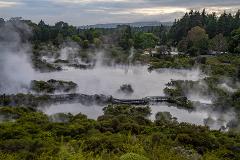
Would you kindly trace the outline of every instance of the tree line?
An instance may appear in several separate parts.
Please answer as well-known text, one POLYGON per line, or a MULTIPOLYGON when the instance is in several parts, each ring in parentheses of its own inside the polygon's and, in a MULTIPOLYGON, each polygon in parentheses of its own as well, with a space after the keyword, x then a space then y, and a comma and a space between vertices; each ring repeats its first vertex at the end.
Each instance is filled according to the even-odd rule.
POLYGON ((129 50, 132 46, 136 49, 142 49, 153 48, 157 45, 163 45, 168 47, 173 46, 177 47, 179 51, 192 55, 196 55, 209 53, 209 51, 216 53, 223 53, 227 52, 234 53, 240 53, 240 10, 233 14, 224 12, 219 16, 214 13, 206 13, 205 8, 202 12, 198 11, 191 11, 178 20, 175 20, 172 26, 168 26, 138 27, 131 27, 127 25, 120 25, 115 28, 96 28, 82 29, 78 27, 70 25, 62 21, 58 22, 54 25, 48 25, 42 20, 37 24, 29 20, 23 20, 20 18, 11 18, 8 22, 0 18, 0 25, 4 25, 4 23, 19 21, 26 23, 31 27, 33 34, 30 40, 36 46, 41 43, 51 43, 57 46, 68 40, 78 43, 81 47, 85 49, 93 47, 97 48, 109 45, 120 47, 125 50, 129 50))
POLYGON ((238 11, 234 14, 224 12, 218 17, 215 13, 207 14, 205 10, 201 12, 197 11, 191 11, 187 13, 179 20, 175 21, 169 32, 169 39, 173 45, 178 46, 179 50, 190 53, 205 53, 209 50, 213 50, 219 52, 226 52, 228 51, 232 53, 240 53, 240 41, 239 37, 240 29, 240 11, 238 11))

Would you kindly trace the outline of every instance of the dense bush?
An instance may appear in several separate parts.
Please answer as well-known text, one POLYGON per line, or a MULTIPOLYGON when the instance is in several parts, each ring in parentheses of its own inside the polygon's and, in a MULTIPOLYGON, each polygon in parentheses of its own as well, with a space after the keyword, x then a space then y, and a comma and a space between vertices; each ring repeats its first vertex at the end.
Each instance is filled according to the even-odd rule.
POLYGON ((88 119, 85 115, 79 114, 74 116, 70 114, 63 116, 68 120, 60 121, 54 121, 54 119, 40 112, 30 108, 14 107, 0 107, 1 115, 13 115, 14 121, 6 121, 0 123, 0 159, 22 159, 85 159, 124 159, 177 159, 181 160, 186 159, 197 159, 214 157, 217 159, 225 159, 226 157, 239 160, 240 156, 238 149, 240 145, 240 136, 237 134, 224 133, 217 131, 211 131, 207 128, 178 122, 174 120, 169 120, 169 115, 167 119, 159 118, 156 122, 152 122, 147 119, 150 111, 148 107, 135 107, 126 105, 110 106, 104 108, 104 115, 100 117, 97 121, 88 119))
POLYGON ((33 80, 31 83, 31 89, 36 92, 39 93, 46 93, 63 92, 67 92, 76 90, 77 86, 77 84, 71 81, 67 82, 68 81, 63 81, 51 79, 51 80, 46 81, 48 82, 43 81, 39 81, 33 80))

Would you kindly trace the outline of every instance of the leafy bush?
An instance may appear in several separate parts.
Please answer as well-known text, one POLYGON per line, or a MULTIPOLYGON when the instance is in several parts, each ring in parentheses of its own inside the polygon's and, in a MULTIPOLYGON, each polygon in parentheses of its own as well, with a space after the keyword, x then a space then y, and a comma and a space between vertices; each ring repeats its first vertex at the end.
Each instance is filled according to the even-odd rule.
POLYGON ((122 155, 120 158, 120 160, 149 160, 149 159, 141 155, 140 155, 133 153, 129 153, 122 155))

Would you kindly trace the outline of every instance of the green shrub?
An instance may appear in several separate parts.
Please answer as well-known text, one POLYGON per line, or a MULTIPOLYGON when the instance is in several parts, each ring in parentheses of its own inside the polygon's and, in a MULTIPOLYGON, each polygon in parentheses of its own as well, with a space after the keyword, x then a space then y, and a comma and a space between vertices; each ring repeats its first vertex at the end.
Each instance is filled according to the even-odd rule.
POLYGON ((120 157, 120 160, 150 160, 144 156, 133 153, 127 153, 123 155, 120 157))

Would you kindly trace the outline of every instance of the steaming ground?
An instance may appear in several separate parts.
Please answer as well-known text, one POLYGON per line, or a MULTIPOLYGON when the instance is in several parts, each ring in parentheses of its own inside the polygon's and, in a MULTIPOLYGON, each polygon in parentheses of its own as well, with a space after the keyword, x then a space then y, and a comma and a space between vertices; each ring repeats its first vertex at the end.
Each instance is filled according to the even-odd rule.
MULTIPOLYGON (((164 85, 173 80, 191 80, 196 81, 205 77, 200 71, 199 69, 185 70, 164 69, 148 72, 147 66, 121 66, 109 67, 99 66, 99 67, 89 70, 68 69, 60 72, 42 73, 37 75, 37 79, 46 80, 52 79, 72 81, 79 85, 77 92, 87 94, 100 94, 111 95, 117 98, 142 98, 148 96, 164 96, 163 90, 166 86, 164 85), (122 84, 131 84, 135 92, 131 95, 120 94, 118 90, 122 84)), ((224 113, 214 111, 209 108, 201 106, 197 106, 196 110, 191 112, 171 106, 170 107, 165 104, 159 104, 157 105, 151 105, 152 113, 151 120, 154 120, 157 112, 169 112, 181 122, 186 122, 201 125, 208 125, 212 129, 218 129, 225 125, 235 117, 234 111, 228 111, 224 113)), ((85 106, 81 104, 60 104, 56 105, 52 105, 49 107, 42 108, 42 111, 50 115, 55 114, 60 112, 76 114, 81 112, 82 113, 88 115, 88 117, 94 119, 103 114, 102 106, 85 106)), ((199 101, 202 103, 211 104, 212 102, 210 98, 201 96, 197 94, 189 96, 192 101, 199 101)))
MULTIPOLYGON (((148 72, 147 66, 123 66, 107 67, 102 65, 102 52, 98 53, 95 57, 97 61, 95 68, 87 70, 80 70, 63 66, 64 70, 59 72, 41 73, 34 71, 31 64, 31 45, 26 42, 31 32, 28 26, 17 21, 12 23, 7 23, 0 28, 0 94, 5 94, 28 93, 31 80, 45 80, 54 79, 59 80, 72 81, 78 84, 78 93, 91 94, 98 94, 111 95, 117 98, 141 98, 149 96, 163 96, 163 90, 166 84, 172 80, 191 80, 196 81, 205 77, 204 76, 199 69, 185 70, 162 69, 156 71, 148 72), (131 95, 127 95, 118 92, 119 88, 124 84, 130 84, 134 91, 131 95)), ((209 126, 213 129, 219 129, 222 125, 226 126, 227 122, 234 118, 235 116, 233 111, 228 111, 223 114, 220 112, 209 109, 211 108, 197 107, 196 111, 190 112, 173 107, 170 107, 164 104, 150 106, 153 112, 151 119, 153 120, 156 113, 160 111, 169 112, 181 122, 187 122, 201 125, 205 124, 209 126)), ((102 106, 86 106, 79 104, 60 104, 39 108, 44 112, 50 115, 63 112, 68 113, 77 114, 81 112, 91 118, 96 119, 98 116, 103 114, 102 106)), ((60 57, 50 52, 49 55, 42 55, 42 60, 52 63, 58 58, 64 60, 70 60, 71 63, 77 61, 82 62, 77 55, 79 51, 79 47, 72 43, 70 46, 64 47, 59 51, 60 57)), ((197 93, 195 94, 190 94, 188 98, 194 101, 198 101, 211 104, 211 98, 207 97, 202 97, 197 93)), ((134 50, 132 47, 128 60, 130 64, 134 56, 134 50)), ((227 90, 235 91, 225 83, 221 86, 227 90)))
POLYGON ((83 105, 78 103, 73 103, 75 104, 64 104, 52 105, 48 107, 41 107, 40 110, 41 110, 45 113, 49 115, 53 115, 59 113, 70 113, 74 115, 80 113, 84 114, 88 116, 88 118, 92 119, 96 119, 101 115, 103 115, 103 106, 94 105, 88 106, 83 105))
POLYGON ((215 111, 212 109, 208 107, 200 106, 196 106, 196 110, 190 112, 190 111, 179 109, 173 106, 169 106, 164 104, 159 104, 161 105, 155 105, 151 106, 152 112, 151 119, 154 120, 155 118, 156 113, 160 111, 161 112, 170 112, 172 116, 177 118, 178 122, 186 122, 199 125, 204 125, 208 126, 212 129, 216 129, 217 130, 221 128, 222 127, 226 127, 227 123, 234 119, 236 115, 235 115, 234 111, 231 111, 229 110, 225 112, 215 111))
MULTIPOLYGON (((148 71, 147 66, 123 66, 107 67, 101 65, 95 68, 87 70, 83 70, 71 68, 58 72, 52 72, 44 73, 34 72, 31 66, 27 61, 27 57, 22 56, 21 59, 18 54, 9 54, 14 55, 13 57, 9 56, 6 60, 11 60, 6 69, 11 73, 16 73, 8 75, 6 80, 11 80, 13 86, 3 85, 7 88, 1 88, 1 93, 17 93, 21 92, 26 93, 28 92, 27 88, 31 80, 45 80, 54 79, 59 80, 72 81, 78 84, 77 92, 85 94, 98 94, 111 95, 117 98, 124 98, 128 99, 133 98, 141 98, 149 96, 164 96, 163 90, 166 86, 166 84, 172 80, 191 80, 196 81, 205 77, 199 69, 185 70, 163 69, 150 72, 148 71), (131 95, 127 95, 117 92, 122 84, 130 84, 134 91, 131 95), (26 63, 20 67, 14 64, 21 64, 26 63), (26 71, 26 73, 22 71, 26 71)), ((233 111, 228 111, 223 114, 220 112, 214 111, 208 108, 197 107, 196 111, 191 112, 162 104, 150 106, 152 110, 152 116, 150 117, 153 121, 157 112, 169 112, 181 122, 186 122, 201 125, 207 125, 212 129, 218 129, 222 126, 226 126, 227 123, 232 120, 235 116, 233 111)), ((94 119, 103 114, 102 106, 92 105, 94 106, 85 106, 81 104, 59 104, 46 107, 38 108, 47 114, 50 115, 58 113, 69 113, 76 114, 81 113, 85 114, 90 118, 94 119)), ((211 104, 211 99, 207 97, 202 97, 196 94, 196 95, 191 94, 190 99, 194 101, 211 104)), ((5 84, 11 84, 5 81, 4 81, 5 84)))
MULTIPOLYGON (((196 107, 196 110, 190 112, 186 110, 177 108, 173 106, 167 106, 169 105, 162 103, 164 104, 150 105, 152 112, 151 113, 150 119, 154 121, 155 117, 158 112, 170 112, 173 117, 176 117, 178 122, 186 122, 198 125, 206 125, 210 127, 211 129, 215 129, 217 130, 222 127, 226 127, 227 123, 234 119, 235 115, 236 114, 232 111, 222 112, 214 111, 210 108, 204 107, 202 106, 196 107)), ((103 115, 103 106, 91 105, 93 106, 87 106, 80 104, 77 103, 73 104, 64 104, 52 105, 48 107, 41 108, 39 109, 49 115, 53 115, 59 113, 59 112, 64 113, 70 113, 74 115, 80 113, 84 114, 88 116, 88 118, 95 119, 96 119, 100 116, 103 115)))
MULTIPOLYGON (((26 54, 28 52, 28 48, 21 48, 17 50, 11 48, 5 50, 2 54, 1 61, 5 63, 2 69, 2 75, 5 75, 2 79, 0 92, 8 94, 25 93, 29 92, 28 88, 31 80, 45 80, 54 79, 59 80, 72 81, 78 84, 77 92, 87 94, 98 94, 111 95, 117 98, 141 98, 149 96, 164 96, 163 90, 166 86, 164 85, 173 80, 191 80, 196 81, 205 77, 199 69, 185 70, 163 69, 150 72, 148 71, 147 66, 121 66, 109 67, 101 65, 97 65, 95 68, 87 70, 83 70, 66 67, 66 70, 58 72, 39 73, 33 70, 26 54), (130 84, 134 91, 131 95, 127 95, 117 92, 122 84, 130 84)), ((170 107, 164 104, 150 106, 152 110, 152 116, 150 117, 153 121, 157 112, 169 112, 181 122, 186 122, 201 125, 207 124, 211 129, 218 129, 222 126, 226 126, 227 123, 235 117, 233 112, 229 111, 223 115, 220 112, 212 111, 207 108, 197 108, 197 110, 192 112, 174 107, 170 107)), ((39 109, 49 115, 65 112, 75 114, 81 113, 85 114, 90 118, 94 119, 103 114, 102 106, 86 106, 79 104, 59 104, 41 108, 39 109)), ((211 98, 190 94, 188 98, 194 101, 198 101, 211 104, 211 98)))
MULTIPOLYGON (((164 85, 173 80, 191 80, 196 81, 205 77, 199 69, 185 70, 163 69, 150 72, 148 71, 147 66, 122 66, 108 67, 100 65, 93 69, 83 70, 66 67, 66 71, 42 73, 34 72, 26 57, 15 54, 9 54, 12 55, 4 60, 10 60, 7 66, 8 71, 15 74, 10 74, 4 83, 5 88, 1 88, 1 93, 17 93, 22 92, 26 93, 28 92, 27 88, 31 80, 45 80, 54 79, 59 80, 72 81, 78 84, 77 92, 87 94, 98 94, 111 95, 117 98, 142 98, 148 96, 164 96, 163 90, 166 86, 164 85), (118 90, 122 84, 131 84, 134 91, 131 95, 127 95, 119 93, 118 90), (22 64, 20 68, 14 64, 22 64), (5 85, 10 84, 12 85, 5 85)), ((181 122, 186 122, 201 125, 207 124, 211 129, 218 129, 222 126, 226 126, 227 123, 235 117, 233 112, 230 111, 223 115, 218 112, 212 111, 206 108, 200 108, 198 107, 196 111, 191 112, 162 104, 150 106, 152 110, 152 114, 151 119, 154 120, 157 112, 169 112, 181 122), (205 122, 208 117, 212 117, 209 121, 205 122)), ((103 114, 102 106, 92 105, 94 106, 85 106, 81 104, 59 104, 55 105, 51 105, 47 107, 39 108, 48 115, 52 115, 58 113, 69 113, 76 114, 81 113, 85 114, 90 118, 94 119, 103 114)), ((190 99, 194 101, 198 101, 211 104, 211 100, 207 97, 196 96, 191 93, 190 99)))
POLYGON ((117 98, 142 98, 148 96, 163 96, 163 90, 166 86, 164 85, 172 80, 197 80, 201 79, 204 75, 197 69, 187 70, 179 70, 165 69, 156 71, 148 72, 147 66, 124 66, 106 67, 102 66, 89 70, 84 70, 72 69, 59 72, 47 73, 42 73, 37 75, 36 79, 45 80, 54 79, 59 80, 72 81, 78 84, 78 88, 77 92, 87 94, 98 94, 111 95, 117 98), (130 84, 134 90, 133 94, 129 95, 122 94, 118 92, 118 90, 122 84, 130 84))

